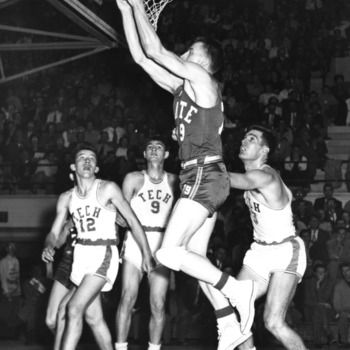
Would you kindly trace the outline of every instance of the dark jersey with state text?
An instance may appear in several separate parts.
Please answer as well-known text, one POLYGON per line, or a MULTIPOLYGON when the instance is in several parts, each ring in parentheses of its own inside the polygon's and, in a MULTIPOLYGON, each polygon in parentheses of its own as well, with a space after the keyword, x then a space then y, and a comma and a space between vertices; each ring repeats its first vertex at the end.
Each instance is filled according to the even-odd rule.
POLYGON ((186 161, 197 158, 217 155, 222 156, 222 148, 221 133, 223 128, 224 118, 221 97, 216 105, 210 108, 204 108, 197 105, 188 95, 182 85, 174 92, 174 99, 173 108, 179 146, 179 156, 182 161, 186 161))

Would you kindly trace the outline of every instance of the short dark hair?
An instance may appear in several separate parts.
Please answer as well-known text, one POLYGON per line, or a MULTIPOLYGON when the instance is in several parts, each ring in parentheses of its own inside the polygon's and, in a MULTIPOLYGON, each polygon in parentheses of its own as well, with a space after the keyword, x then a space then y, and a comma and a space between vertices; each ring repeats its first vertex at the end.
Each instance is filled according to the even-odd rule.
POLYGON ((218 72, 221 68, 223 64, 223 57, 222 46, 220 42, 215 40, 208 37, 198 37, 192 42, 195 43, 199 42, 203 44, 206 50, 211 62, 210 68, 212 73, 214 74, 218 72))
POLYGON ((340 267, 340 271, 341 270, 345 267, 349 267, 350 269, 350 262, 345 262, 341 263, 339 267, 340 267))
POLYGON ((79 144, 78 146, 73 149, 72 155, 72 159, 75 161, 77 155, 80 151, 85 150, 91 151, 95 154, 97 162, 98 160, 98 156, 96 148, 91 144, 86 142, 86 143, 79 144))
POLYGON ((318 268, 322 268, 326 271, 327 269, 325 265, 323 263, 319 262, 315 264, 313 268, 313 270, 315 273, 318 268))
POLYGON ((333 191, 334 189, 333 185, 329 182, 326 182, 323 187, 323 191, 324 190, 327 188, 331 188, 333 191))
POLYGON ((168 148, 169 143, 167 141, 165 137, 159 134, 156 134, 149 136, 145 144, 145 149, 149 143, 153 141, 157 141, 161 142, 164 146, 165 150, 168 151, 169 146, 168 148))
POLYGON ((250 125, 252 126, 248 127, 247 132, 251 131, 252 130, 256 130, 261 132, 263 141, 267 146, 269 149, 268 158, 270 158, 275 151, 277 146, 276 136, 275 135, 272 130, 264 126, 260 125, 250 125))

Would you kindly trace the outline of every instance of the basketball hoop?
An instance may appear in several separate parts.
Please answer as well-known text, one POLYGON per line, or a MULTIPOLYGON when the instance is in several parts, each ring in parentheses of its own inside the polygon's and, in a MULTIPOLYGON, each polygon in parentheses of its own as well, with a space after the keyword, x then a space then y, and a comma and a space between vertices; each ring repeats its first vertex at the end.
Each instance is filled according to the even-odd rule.
POLYGON ((164 8, 168 3, 172 1, 173 0, 144 0, 144 3, 145 9, 151 24, 156 31, 157 29, 157 25, 160 13, 161 13, 164 8))

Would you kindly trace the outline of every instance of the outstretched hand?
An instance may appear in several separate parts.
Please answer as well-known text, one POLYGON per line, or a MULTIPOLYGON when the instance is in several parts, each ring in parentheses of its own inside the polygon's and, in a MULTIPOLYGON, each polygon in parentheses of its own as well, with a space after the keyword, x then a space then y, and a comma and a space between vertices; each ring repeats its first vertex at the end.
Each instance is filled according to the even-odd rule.
POLYGON ((116 218, 116 223, 120 226, 126 228, 128 227, 128 225, 124 218, 123 217, 119 212, 118 210, 116 218))

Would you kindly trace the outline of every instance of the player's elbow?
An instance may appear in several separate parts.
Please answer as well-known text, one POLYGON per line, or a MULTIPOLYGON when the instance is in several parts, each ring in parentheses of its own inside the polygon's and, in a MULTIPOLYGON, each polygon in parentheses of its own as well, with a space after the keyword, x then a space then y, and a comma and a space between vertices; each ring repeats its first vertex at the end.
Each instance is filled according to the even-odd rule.
POLYGON ((157 62, 158 61, 159 61, 162 55, 162 46, 156 45, 144 45, 144 51, 147 58, 151 59, 157 62))

